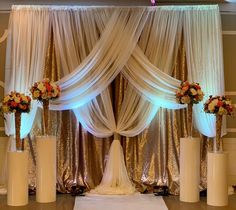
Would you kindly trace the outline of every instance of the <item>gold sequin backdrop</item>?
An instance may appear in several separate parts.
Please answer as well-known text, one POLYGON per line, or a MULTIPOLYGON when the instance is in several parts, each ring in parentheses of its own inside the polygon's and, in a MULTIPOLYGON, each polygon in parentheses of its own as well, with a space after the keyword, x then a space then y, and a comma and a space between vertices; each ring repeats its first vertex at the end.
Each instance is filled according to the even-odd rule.
MULTIPOLYGON (((158 185, 168 185, 171 194, 179 194, 179 139, 186 134, 186 127, 187 121, 186 114, 186 110, 174 110, 160 109, 151 123, 142 133, 135 137, 129 138, 125 137, 121 137, 121 141, 124 151, 125 161, 129 176, 136 185, 137 189, 141 191, 145 189, 152 190, 153 186, 158 185)), ((62 112, 50 111, 50 132, 57 136, 57 190, 64 193, 70 192, 73 185, 84 185, 89 189, 93 188, 99 184, 101 180, 107 158, 108 152, 112 141, 112 137, 103 139, 97 138, 86 131, 76 119, 72 111, 60 111, 62 112)), ((109 87, 112 98, 115 115, 117 117, 119 112, 127 83, 126 79, 120 73, 109 87)), ((52 33, 48 50, 44 76, 49 78, 55 81, 60 79, 60 67, 56 61, 56 55, 52 33)), ((173 76, 181 80, 186 80, 187 76, 187 69, 185 56, 184 43, 181 41, 173 70, 173 76)), ((37 114, 36 121, 33 129, 31 133, 32 145, 28 144, 31 148, 30 184, 33 189, 35 186, 35 164, 33 160, 35 157, 34 149, 35 147, 34 136, 41 133, 41 111, 39 110, 37 114)), ((206 137, 201 137, 201 187, 206 188, 206 154, 209 142, 206 137)))

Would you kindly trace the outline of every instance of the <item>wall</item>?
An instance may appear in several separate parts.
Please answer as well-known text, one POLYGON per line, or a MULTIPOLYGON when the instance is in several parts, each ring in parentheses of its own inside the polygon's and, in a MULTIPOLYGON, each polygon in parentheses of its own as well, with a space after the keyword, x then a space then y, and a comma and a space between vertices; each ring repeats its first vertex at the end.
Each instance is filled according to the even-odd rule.
MULTIPOLYGON (((4 42, 0 43, 0 100, 2 99, 3 95, 3 90, 4 83, 3 85, 4 77, 4 73, 5 59, 6 41, 2 41, 4 42)), ((9 17, 9 13, 1 13, 0 11, 0 38, 4 33, 5 29, 7 29, 8 21, 9 17)), ((2 116, 0 116, 0 136, 2 136, 4 134, 3 129, 4 129, 3 124, 4 124, 2 116)))
MULTIPOLYGON (((236 52, 236 4, 221 4, 220 7, 222 20, 223 38, 224 61, 225 79, 226 94, 230 96, 236 104, 236 52)), ((227 117, 227 124, 228 134, 224 138, 224 149, 229 152, 229 172, 230 184, 236 184, 236 166, 235 162, 236 158, 236 117, 232 118, 227 117)), ((59 4, 65 4, 65 2, 72 4, 77 3, 75 4, 88 5, 129 5, 149 5, 149 0, 141 0, 131 1, 125 0, 113 1, 109 0, 97 1, 70 1, 52 1, 40 1, 41 4, 52 4, 56 2, 59 4)), ((9 16, 9 10, 12 3, 33 3, 37 1, 0 1, 0 38, 4 31, 7 27, 9 16)), ((1 85, 1 81, 4 81, 5 50, 6 46, 6 42, 2 42, 4 43, 0 43, 0 85, 1 85)), ((3 154, 1 151, 6 145, 6 138, 0 138, 0 172, 3 159, 3 154)), ((4 136, 3 127, 3 121, 4 120, 0 119, 0 136, 4 136)), ((3 88, 0 86, 0 100, 3 96, 3 88)))
MULTIPOLYGON (((1 185, 5 182, 5 160, 8 142, 8 138, 4 137, 4 122, 2 117, 0 117, 0 160, 0 187, 1 189, 1 185)), ((0 44, 0 100, 2 99, 3 95, 3 91, 4 71, 5 59, 6 41, 5 41, 1 43, 0 44)), ((0 37, 2 36, 6 28, 7 28, 9 16, 9 13, 6 13, 0 12, 0 37)))
MULTIPOLYGON (((222 22, 223 37, 224 63, 225 77, 225 81, 226 95, 230 96, 236 104, 236 79, 235 75, 236 71, 236 18, 236 10, 231 9, 231 10, 221 12, 222 22)), ((228 134, 224 138, 223 143, 224 141, 224 150, 229 152, 229 163, 228 167, 229 179, 229 183, 236 185, 236 166, 235 162, 236 158, 236 117, 227 117, 227 126, 228 134)))

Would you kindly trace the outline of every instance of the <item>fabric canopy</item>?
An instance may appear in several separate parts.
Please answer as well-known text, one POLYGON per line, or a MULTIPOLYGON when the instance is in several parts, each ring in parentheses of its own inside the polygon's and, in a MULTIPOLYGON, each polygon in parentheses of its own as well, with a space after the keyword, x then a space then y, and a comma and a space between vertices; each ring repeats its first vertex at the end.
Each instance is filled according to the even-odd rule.
MULTIPOLYGON (((6 93, 15 90, 26 93, 34 82, 42 79, 48 41, 52 30, 55 43, 57 62, 61 68, 63 77, 58 83, 62 90, 61 97, 51 103, 50 108, 56 110, 74 109, 77 118, 88 131, 99 137, 107 137, 117 133, 127 136, 134 136, 141 132, 149 124, 159 107, 174 109, 186 107, 175 102, 175 91, 181 82, 170 76, 179 44, 182 30, 184 33, 184 37, 190 80, 201 83, 207 97, 211 94, 223 95, 224 89, 221 32, 218 6, 210 5, 207 6, 180 6, 146 7, 78 7, 44 6, 13 6, 11 14, 7 51, 6 78, 6 93), (116 123, 111 104, 110 94, 107 88, 120 71, 129 81, 127 95, 124 99, 122 108, 116 123)), ((194 111, 194 115, 197 127, 200 132, 210 137, 215 136, 214 117, 204 114, 200 104, 194 111)), ((30 115, 23 115, 22 129, 22 138, 30 132, 38 104, 34 103, 30 115)), ((6 121, 6 131, 8 135, 14 134, 14 130, 12 116, 6 121)))

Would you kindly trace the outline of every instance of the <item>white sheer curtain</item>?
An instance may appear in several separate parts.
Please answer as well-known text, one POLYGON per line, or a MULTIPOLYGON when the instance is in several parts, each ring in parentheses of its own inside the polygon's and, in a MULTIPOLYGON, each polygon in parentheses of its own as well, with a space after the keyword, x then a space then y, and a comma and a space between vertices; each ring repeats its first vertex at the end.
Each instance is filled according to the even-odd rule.
MULTIPOLYGON (((206 101, 209 97, 209 95, 224 95, 224 78, 223 63, 222 46, 221 25, 220 14, 217 6, 210 6, 212 7, 204 6, 200 6, 193 9, 187 10, 184 14, 184 40, 186 51, 186 56, 188 68, 189 80, 192 81, 199 82, 200 83, 205 94, 204 101, 206 101)), ((195 124, 198 130, 203 134, 209 137, 215 137, 215 115, 207 114, 203 111, 203 101, 197 105, 194 105, 194 112, 195 124)), ((226 124, 224 121, 222 133, 225 134, 226 132, 226 124)))
MULTIPOLYGON (((27 92, 28 88, 36 81, 42 79, 46 51, 48 44, 48 38, 52 27, 55 43, 57 63, 61 70, 63 78, 58 83, 62 89, 62 94, 59 99, 51 103, 50 108, 56 110, 74 109, 77 118, 88 131, 99 137, 107 137, 117 133, 126 136, 134 136, 140 133, 150 122, 160 107, 175 109, 186 107, 175 102, 175 91, 181 82, 169 76, 173 66, 181 35, 182 30, 184 31, 186 54, 188 64, 190 79, 201 83, 205 92, 210 95, 214 87, 218 89, 215 93, 219 94, 224 92, 224 88, 222 60, 222 51, 219 15, 218 6, 208 6, 144 7, 98 7, 78 7, 14 6, 12 11, 9 31, 6 73, 6 93, 12 90, 27 92), (109 92, 107 88, 120 71, 127 78, 129 82, 117 123, 114 116, 109 92), (206 78, 211 78, 211 83, 206 82, 206 78)), ((120 168, 123 172, 123 176, 114 176, 112 180, 107 173, 114 174, 116 169, 113 164, 107 164, 103 180, 98 191, 104 193, 102 186, 106 187, 115 183, 124 186, 128 186, 133 189, 131 182, 125 178, 127 174, 124 165, 120 168)), ((202 133, 209 136, 214 135, 213 118, 203 114, 202 108, 198 106, 194 111, 198 129, 202 133)), ((35 115, 36 105, 33 109, 28 118, 29 122, 23 117, 22 136, 30 132, 35 115)), ((13 119, 8 118, 6 125, 7 134, 14 134, 13 119)), ((115 164, 110 158, 120 164, 124 164, 123 155, 118 148, 120 160, 114 159, 114 153, 110 153, 109 162, 115 164)), ((111 148, 117 148, 117 141, 113 141, 111 148)), ((116 187, 113 193, 118 192, 116 187)))
MULTIPOLYGON (((112 14, 111 12, 111 8, 98 9, 94 8, 90 9, 78 8, 72 12, 70 12, 71 7, 65 8, 58 7, 60 8, 54 10, 53 15, 53 19, 54 37, 56 37, 55 47, 58 54, 58 62, 62 69, 64 75, 68 75, 71 72, 91 53, 99 38, 99 34, 102 33, 112 14), (70 45, 70 48, 66 47, 70 45)), ((97 137, 106 137, 111 136, 116 129, 115 121, 109 93, 106 88, 100 95, 78 108, 74 109, 74 113, 85 129, 97 137)))
MULTIPOLYGON (((34 82, 42 79, 48 42, 50 25, 49 8, 44 9, 40 8, 34 9, 30 7, 25 8, 23 7, 13 7, 10 17, 7 48, 7 53, 5 73, 5 95, 14 90, 16 91, 25 93, 29 93, 29 89, 34 82)), ((32 127, 36 113, 38 104, 34 100, 32 103, 32 108, 30 114, 22 114, 21 138, 25 137, 30 131, 32 127)), ((14 116, 12 115, 6 115, 5 131, 7 135, 12 135, 15 133, 14 120, 14 116)))
POLYGON ((106 166, 101 183, 93 190, 92 189, 91 193, 104 194, 117 194, 115 195, 131 194, 135 192, 135 188, 131 182, 130 181, 125 165, 124 159, 123 148, 122 148, 119 140, 115 138, 113 141, 109 151, 109 157, 107 161, 106 166))
POLYGON ((111 101, 110 94, 108 90, 109 89, 105 89, 96 99, 94 99, 90 102, 80 107, 81 108, 74 109, 74 112, 77 118, 84 128, 94 135, 98 137, 107 137, 112 136, 115 131, 116 133, 116 124, 112 106, 111 101))

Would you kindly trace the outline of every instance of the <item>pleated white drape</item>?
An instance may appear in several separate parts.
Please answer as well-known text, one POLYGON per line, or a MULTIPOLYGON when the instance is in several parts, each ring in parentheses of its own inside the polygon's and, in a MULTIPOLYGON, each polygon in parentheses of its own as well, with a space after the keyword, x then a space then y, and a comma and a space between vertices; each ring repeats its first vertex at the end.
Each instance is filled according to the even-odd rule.
MULTIPOLYGON (((184 41, 190 80, 201 83, 206 96, 210 94, 216 94, 223 95, 224 89, 221 32, 221 28, 218 5, 203 6, 133 7, 82 7, 38 6, 13 6, 11 16, 7 49, 6 76, 6 93, 12 90, 26 92, 34 82, 42 79, 48 42, 52 28, 55 44, 57 63, 60 67, 63 78, 58 82, 62 90, 61 97, 51 103, 50 109, 57 110, 73 109, 77 118, 88 131, 97 137, 108 137, 116 133, 126 136, 134 136, 142 132, 151 121, 160 107, 175 109, 186 107, 175 102, 175 91, 181 82, 170 76, 176 57, 182 31, 184 32, 184 41), (107 87, 120 72, 129 82, 117 121, 115 121, 110 95, 107 87)), ((122 192, 124 186, 129 186, 130 194, 133 190, 132 184, 127 179, 127 173, 121 159, 117 160, 112 156, 105 171, 104 178, 100 186, 102 192, 107 191, 107 186, 116 186, 115 192, 113 188, 110 193, 118 193, 122 192), (115 172, 114 164, 118 163, 123 176, 116 176, 111 179, 108 173, 115 172)), ((204 114, 202 104, 194 107, 194 114, 196 125, 200 132, 211 137, 215 135, 214 117, 204 114)), ((38 105, 34 103, 31 113, 22 117, 22 138, 30 132, 38 105)), ((8 136, 14 134, 13 117, 8 117, 6 123, 6 132, 8 136)), ((115 140, 110 149, 118 148, 115 140)))
MULTIPOLYGON (((50 31, 50 26, 49 9, 33 9, 35 10, 27 9, 21 12, 20 8, 15 8, 15 12, 11 12, 9 24, 9 33, 7 41, 6 63, 5 74, 5 92, 7 95, 10 91, 14 91, 22 92, 28 94, 30 86, 36 81, 41 80, 43 76, 43 72, 48 44, 49 33, 50 31)), ((25 137, 30 131, 33 125, 34 119, 36 114, 37 106, 37 102, 33 101, 32 104, 32 108, 30 114, 23 113, 22 116, 21 137, 25 137)), ((15 133, 14 119, 13 115, 5 115, 6 119, 5 127, 5 131, 7 135, 11 135, 15 133)))
MULTIPOLYGON (((185 12, 184 17, 184 40, 186 51, 186 56, 188 68, 189 80, 192 81, 199 82, 205 94, 203 102, 200 103, 194 106, 194 110, 195 124, 198 130, 200 130, 203 135, 210 137, 215 137, 215 115, 206 114, 203 110, 203 104, 209 97, 209 95, 224 95, 224 81, 222 45, 221 26, 220 17, 218 13, 216 13, 214 9, 210 8, 206 11, 200 7, 197 7, 197 12, 194 10, 189 10, 185 12)), ((226 123, 223 123, 222 133, 226 135, 226 123)))

